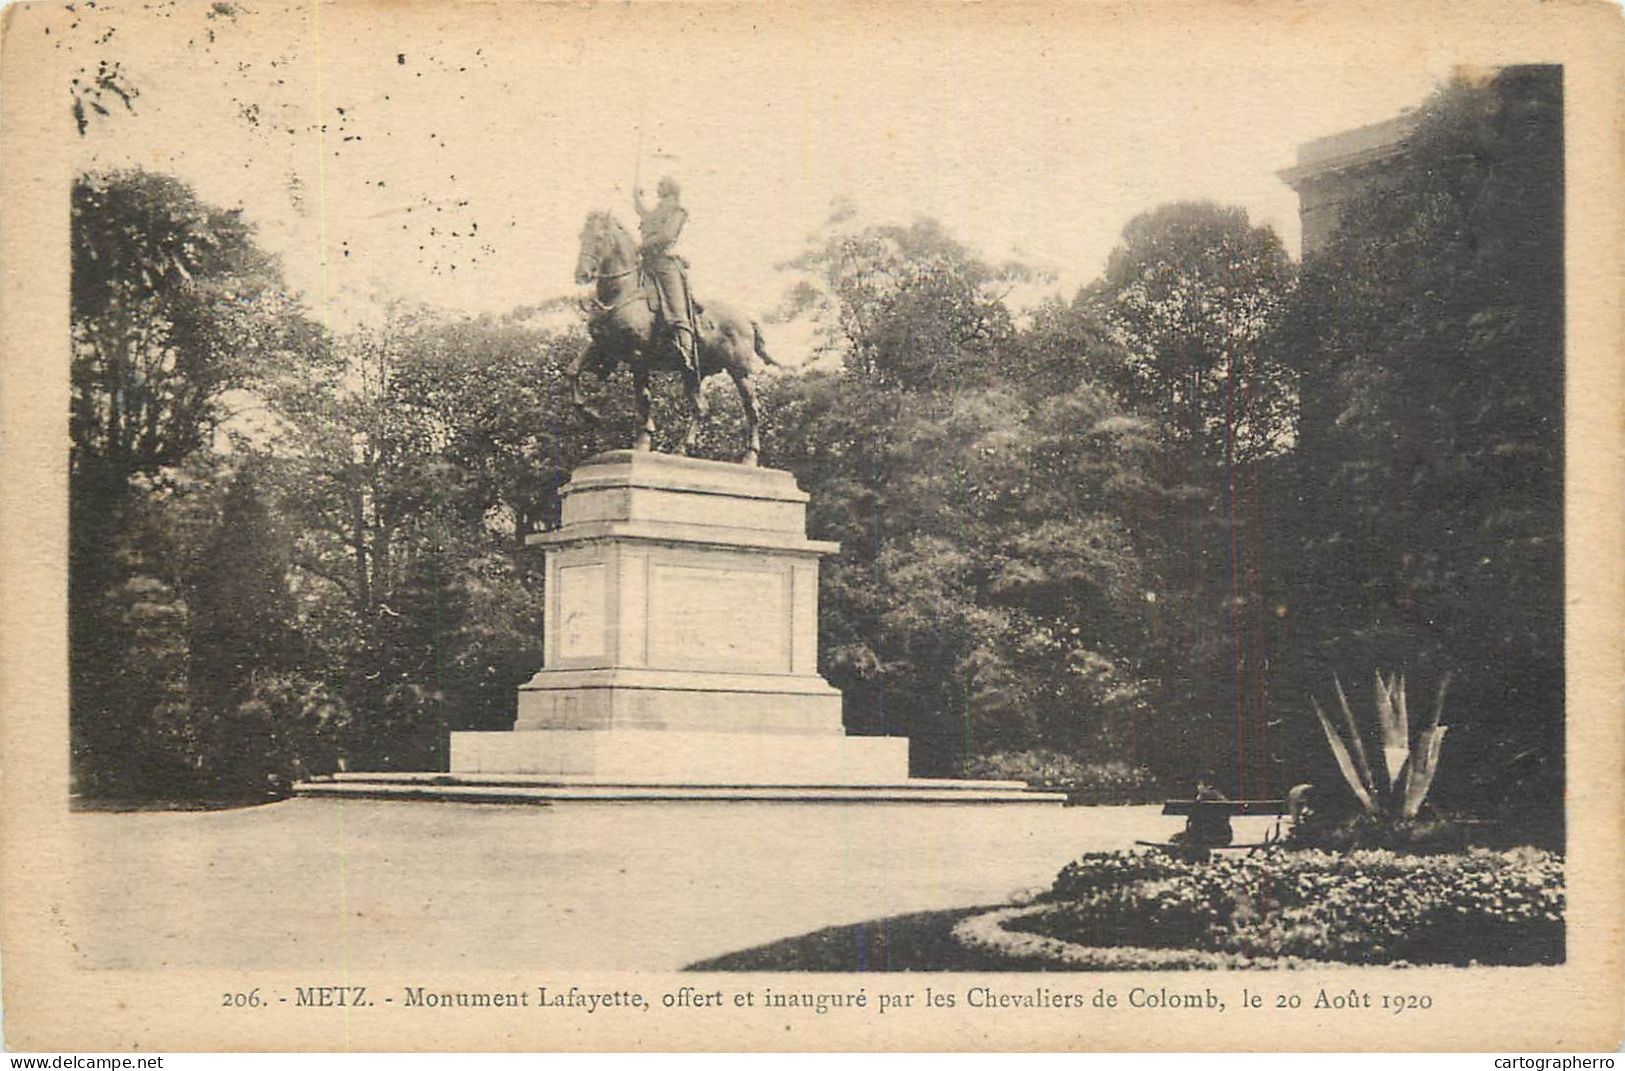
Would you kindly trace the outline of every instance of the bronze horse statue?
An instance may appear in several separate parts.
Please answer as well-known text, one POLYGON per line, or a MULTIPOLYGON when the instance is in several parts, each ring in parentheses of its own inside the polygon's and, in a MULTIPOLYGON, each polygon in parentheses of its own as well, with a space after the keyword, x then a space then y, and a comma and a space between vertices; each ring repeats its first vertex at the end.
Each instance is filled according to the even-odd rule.
MULTIPOLYGON (((582 375, 589 370, 605 378, 624 362, 633 372, 638 425, 633 450, 651 450, 654 428, 649 374, 653 371, 685 371, 680 353, 657 319, 639 268, 638 244, 633 235, 608 212, 592 212, 583 228, 576 270, 577 284, 596 283, 595 292, 587 302, 589 342, 571 367, 572 400, 576 407, 596 421, 601 416, 587 404, 582 392, 582 375)), ((740 463, 756 466, 760 450, 759 413, 754 377, 765 363, 779 365, 767 352, 757 322, 709 300, 703 306, 696 302, 698 377, 683 375, 691 419, 681 445, 685 455, 694 449, 705 407, 700 381, 723 371, 732 378, 739 394, 747 425, 748 447, 740 463)))

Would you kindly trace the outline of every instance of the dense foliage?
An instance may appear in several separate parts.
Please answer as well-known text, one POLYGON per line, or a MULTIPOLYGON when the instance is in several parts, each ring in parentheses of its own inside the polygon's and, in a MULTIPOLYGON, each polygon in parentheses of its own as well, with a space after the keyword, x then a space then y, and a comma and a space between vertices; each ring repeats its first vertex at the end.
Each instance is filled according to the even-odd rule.
MULTIPOLYGON (((1511 68, 1486 85, 1456 84, 1437 94, 1421 109, 1403 169, 1346 208, 1330 247, 1310 258, 1280 337, 1298 372, 1303 405, 1292 468, 1301 498, 1294 543, 1282 560, 1290 597, 1283 638, 1291 659, 1281 681, 1298 694, 1321 691, 1329 669, 1364 680, 1373 666, 1405 667, 1413 680, 1436 680, 1453 671, 1450 750, 1433 795, 1459 803, 1561 806, 1563 750, 1563 170, 1560 72, 1554 68, 1511 68)), ((1313 723, 1297 718, 1300 736, 1314 732, 1313 723)))
POLYGON ((1336 854, 1314 851, 1281 852, 1190 863, 1159 853, 1102 853, 1085 856, 1064 868, 1040 907, 1003 921, 1003 929, 1046 936, 1083 949, 1114 949, 1096 965, 1127 969, 1198 964, 1164 962, 1163 950, 1212 955, 1225 963, 1264 965, 1275 959, 1363 964, 1527 965, 1563 962, 1563 872, 1560 858, 1531 848, 1500 853, 1481 850, 1445 855, 1412 855, 1370 850, 1336 854))
MULTIPOLYGON (((1453 670, 1451 753, 1430 801, 1562 800, 1560 102, 1551 78, 1523 70, 1482 86, 1454 85, 1429 103, 1405 160, 1382 192, 1349 205, 1341 237, 1297 272, 1274 234, 1231 207, 1171 204, 1131 221, 1102 278, 1074 298, 1017 313, 1006 293, 1033 277, 1021 264, 990 264, 931 222, 865 228, 839 217, 793 262, 790 310, 816 319, 821 361, 763 382, 764 464, 790 469, 809 493, 811 534, 844 544, 822 572, 820 670, 845 693, 848 730, 909 735, 917 774, 1020 773, 1131 797, 1208 780, 1234 795, 1278 795, 1296 781, 1337 782, 1307 699, 1335 672, 1356 680, 1380 663, 1432 681, 1453 670)), ((558 523, 558 489, 581 458, 630 439, 626 384, 603 388, 608 424, 592 427, 570 408, 564 375, 582 334, 516 315, 473 319, 393 307, 374 326, 332 335, 306 317, 239 214, 204 205, 176 180, 139 171, 82 176, 74 195, 71 609, 74 761, 79 791, 108 796, 256 795, 337 765, 420 769, 441 763, 449 730, 507 726, 515 687, 540 666, 541 576, 523 536, 558 523)), ((737 447, 738 407, 719 382, 702 449, 725 458, 737 447)), ((676 407, 675 384, 662 383, 656 407, 676 407)))
POLYGON ((1269 708, 1270 664, 1275 652, 1274 608, 1281 602, 1278 534, 1295 520, 1279 492, 1281 471, 1295 431, 1296 383, 1272 336, 1294 291, 1296 273, 1275 233, 1250 225, 1241 209, 1179 202, 1131 220, 1100 281, 1078 295, 1078 310, 1104 326, 1122 354, 1098 373, 1131 411, 1153 422, 1155 433, 1149 472, 1163 493, 1142 503, 1135 515, 1144 557, 1163 578, 1157 627, 1145 640, 1148 658, 1163 670, 1155 703, 1183 715, 1161 728, 1159 748, 1185 757, 1170 766, 1186 785, 1199 778, 1249 798, 1280 795, 1286 773, 1268 726, 1280 713, 1269 708))
POLYGON ((1071 753, 1041 747, 1009 752, 1001 751, 971 759, 964 770, 966 776, 977 779, 1021 781, 1033 786, 1044 786, 1067 790, 1069 804, 1148 802, 1160 798, 1161 788, 1155 775, 1146 767, 1137 767, 1120 760, 1087 762, 1071 753))
POLYGON ((229 723, 259 718, 263 703, 246 711, 253 673, 277 674, 289 664, 286 579, 277 564, 275 541, 264 547, 251 534, 269 526, 248 482, 234 482, 228 464, 205 449, 230 413, 232 393, 265 384, 288 368, 318 363, 326 356, 320 332, 286 292, 274 262, 260 251, 239 214, 202 204, 184 184, 164 176, 130 171, 83 177, 74 187, 71 210, 73 240, 69 582, 71 723, 75 764, 82 790, 106 794, 210 794, 248 774, 263 782, 280 764, 256 743, 245 746, 247 770, 222 752, 229 723), (228 613, 241 636, 263 635, 264 645, 217 633, 224 601, 244 600, 228 613), (236 664, 205 688, 205 665, 237 662, 252 655, 253 668, 236 664), (239 535, 214 532, 224 516, 239 535))
POLYGON ((1100 333, 1067 309, 1046 306, 1024 330, 1014 325, 996 290, 1018 270, 987 265, 931 224, 833 236, 798 262, 827 301, 841 368, 780 381, 768 398, 772 419, 763 461, 794 470, 812 497, 810 526, 845 549, 825 570, 822 639, 829 676, 846 694, 850 728, 908 734, 917 773, 958 772, 970 759, 996 750, 1040 746, 1140 757, 1156 721, 1142 642, 1153 626, 1160 583, 1138 551, 1133 511, 1163 493, 1148 470, 1155 429, 1126 410, 1086 369, 1118 358, 1100 333))

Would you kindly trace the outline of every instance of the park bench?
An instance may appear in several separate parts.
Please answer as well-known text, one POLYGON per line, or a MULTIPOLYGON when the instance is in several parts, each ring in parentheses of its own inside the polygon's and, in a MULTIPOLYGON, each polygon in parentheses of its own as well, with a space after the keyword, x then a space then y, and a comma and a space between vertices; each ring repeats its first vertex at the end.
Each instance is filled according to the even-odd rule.
POLYGON ((1162 813, 1167 816, 1179 816, 1188 819, 1183 839, 1160 842, 1137 840, 1136 844, 1162 850, 1188 858, 1204 860, 1215 850, 1237 850, 1254 852, 1269 848, 1279 843, 1283 834, 1280 818, 1295 815, 1298 807, 1296 798, 1251 800, 1204 799, 1173 799, 1165 801, 1162 813), (1263 841, 1249 843, 1232 843, 1229 821, 1232 817, 1273 816, 1278 820, 1263 841))

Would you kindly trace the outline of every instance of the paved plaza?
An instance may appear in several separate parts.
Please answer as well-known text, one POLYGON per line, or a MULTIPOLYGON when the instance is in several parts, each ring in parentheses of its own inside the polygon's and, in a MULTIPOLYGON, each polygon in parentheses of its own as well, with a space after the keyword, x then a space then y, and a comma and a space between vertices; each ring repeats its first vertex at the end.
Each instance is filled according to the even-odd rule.
MULTIPOLYGON (((455 969, 583 968, 664 970, 819 928, 907 912, 1001 902, 1022 890, 1048 885, 1061 865, 1084 851, 1128 847, 1137 838, 1162 838, 1179 825, 1155 807, 1064 808, 1052 805, 867 805, 747 803, 571 803, 548 807, 297 798, 262 807, 210 812, 88 813, 73 815, 77 907, 69 908, 67 927, 84 965, 95 969, 388 967, 410 946, 416 960, 455 969)), ((1238 837, 1256 835, 1264 821, 1239 820, 1238 837)))

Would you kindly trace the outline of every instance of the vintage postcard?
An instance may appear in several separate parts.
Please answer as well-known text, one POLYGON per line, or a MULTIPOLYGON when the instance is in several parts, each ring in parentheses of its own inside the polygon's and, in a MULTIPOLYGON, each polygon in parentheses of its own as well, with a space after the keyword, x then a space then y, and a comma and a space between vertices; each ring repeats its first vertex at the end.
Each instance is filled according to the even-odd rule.
POLYGON ((38 0, 5 8, 0 46, 0 488, 4 1036, 13 1051, 654 1050, 1615 1050, 1621 1042, 1622 726, 1621 12, 1611 3, 629 3, 38 0))

